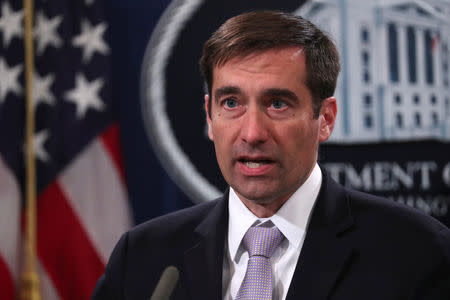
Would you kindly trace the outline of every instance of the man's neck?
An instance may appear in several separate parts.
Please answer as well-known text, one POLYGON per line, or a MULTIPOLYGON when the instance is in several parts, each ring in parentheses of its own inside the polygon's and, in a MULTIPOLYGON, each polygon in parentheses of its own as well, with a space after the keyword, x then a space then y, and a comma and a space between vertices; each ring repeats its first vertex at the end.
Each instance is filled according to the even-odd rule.
POLYGON ((268 199, 261 199, 257 200, 249 199, 245 197, 235 190, 236 194, 241 201, 253 214, 259 218, 268 218, 274 215, 289 199, 293 195, 310 177, 312 172, 316 166, 314 166, 309 172, 305 179, 296 186, 292 191, 288 191, 282 195, 278 195, 272 198, 268 199))

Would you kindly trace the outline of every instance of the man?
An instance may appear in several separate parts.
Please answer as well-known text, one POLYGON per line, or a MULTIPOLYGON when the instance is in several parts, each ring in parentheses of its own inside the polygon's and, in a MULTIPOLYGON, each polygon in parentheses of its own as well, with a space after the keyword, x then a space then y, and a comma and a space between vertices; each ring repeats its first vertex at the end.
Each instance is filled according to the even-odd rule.
POLYGON ((123 236, 116 247, 94 292, 93 299, 149 299, 164 269, 171 264, 179 270, 180 278, 172 294, 173 299, 450 299, 450 234, 448 228, 426 215, 384 199, 343 188, 326 175, 317 164, 319 143, 326 141, 332 132, 337 112, 336 100, 333 95, 340 66, 336 48, 327 36, 309 22, 301 18, 278 12, 249 12, 232 18, 222 25, 205 44, 201 61, 201 68, 208 87, 205 103, 209 139, 213 140, 220 169, 230 188, 222 198, 158 218, 138 226, 123 236))

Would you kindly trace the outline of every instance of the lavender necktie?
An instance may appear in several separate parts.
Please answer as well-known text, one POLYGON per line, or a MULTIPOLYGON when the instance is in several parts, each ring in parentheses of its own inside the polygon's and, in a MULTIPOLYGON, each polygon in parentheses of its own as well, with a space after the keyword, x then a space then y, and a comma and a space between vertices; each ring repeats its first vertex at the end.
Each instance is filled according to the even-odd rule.
POLYGON ((250 227, 244 236, 243 241, 244 245, 248 251, 249 257, 247 268, 243 281, 237 293, 236 300, 255 299, 272 299, 272 271, 270 259, 271 256, 284 238, 283 234, 275 227, 270 228, 264 227, 250 227))

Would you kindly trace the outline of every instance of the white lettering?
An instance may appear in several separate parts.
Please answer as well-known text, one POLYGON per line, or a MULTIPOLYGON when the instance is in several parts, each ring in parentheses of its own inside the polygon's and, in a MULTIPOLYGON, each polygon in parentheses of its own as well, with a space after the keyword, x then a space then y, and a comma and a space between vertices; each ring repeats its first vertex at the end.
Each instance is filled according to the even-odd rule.
POLYGON ((443 173, 442 176, 444 184, 450 187, 450 162, 448 163, 447 163, 443 169, 443 173))
MULTIPOLYGON (((420 162, 407 162, 403 165, 393 162, 377 162, 365 164, 360 171, 356 170, 351 163, 329 163, 324 165, 328 172, 331 174, 332 178, 344 185, 357 189, 368 191, 384 191, 397 190, 401 188, 412 189, 416 185, 422 190, 429 190, 431 187, 431 182, 432 174, 438 170, 437 163, 432 161, 420 162)), ((443 169, 443 179, 446 185, 450 187, 450 163, 443 169)))
POLYGON ((372 182, 373 182, 370 165, 365 165, 361 171, 360 175, 357 172, 353 167, 353 166, 349 164, 350 165, 347 165, 345 169, 345 173, 346 183, 348 180, 348 185, 356 189, 370 190, 372 187, 372 182))
POLYGON ((391 164, 386 162, 381 162, 379 163, 375 163, 374 166, 374 177, 375 181, 374 188, 377 191, 382 191, 391 190, 393 185, 392 182, 390 175, 391 168, 391 164))
POLYGON ((407 172, 406 172, 396 163, 394 163, 392 169, 393 182, 396 182, 395 187, 398 187, 398 182, 400 182, 407 188, 412 188, 414 183, 413 176, 414 173, 410 166, 409 162, 407 165, 407 172))
POLYGON ((340 174, 344 172, 345 166, 343 163, 328 163, 324 165, 326 169, 329 173, 332 178, 336 181, 342 184, 346 184, 341 180, 340 174))
POLYGON ((434 162, 425 162, 421 164, 420 165, 421 183, 421 187, 424 191, 425 190, 429 189, 431 185, 430 180, 430 171, 435 171, 437 168, 437 164, 434 162))
POLYGON ((426 213, 435 217, 441 217, 446 215, 449 209, 450 197, 443 195, 435 195, 437 196, 427 195, 420 196, 414 195, 401 195, 397 196, 393 196, 387 197, 392 200, 409 206, 423 211, 426 213))

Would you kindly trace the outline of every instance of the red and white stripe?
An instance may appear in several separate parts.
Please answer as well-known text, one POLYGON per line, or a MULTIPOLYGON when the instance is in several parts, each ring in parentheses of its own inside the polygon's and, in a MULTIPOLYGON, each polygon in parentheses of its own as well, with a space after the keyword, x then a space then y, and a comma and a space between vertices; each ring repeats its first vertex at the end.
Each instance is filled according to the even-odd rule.
MULTIPOLYGON (((122 233, 129 229, 132 224, 129 204, 127 199, 123 168, 120 158, 118 128, 116 124, 109 128, 82 151, 64 171, 38 197, 38 216, 37 233, 38 243, 37 247, 43 299, 50 300, 89 299, 96 282, 102 273, 106 262, 115 244, 122 233)), ((16 267, 7 265, 8 270, 16 267)), ((0 290, 0 299, 9 299, 3 298, 0 290)))
POLYGON ((0 299, 7 300, 14 300, 15 287, 19 274, 19 256, 20 219, 20 215, 21 203, 19 186, 13 174, 5 164, 0 155, 0 299))

